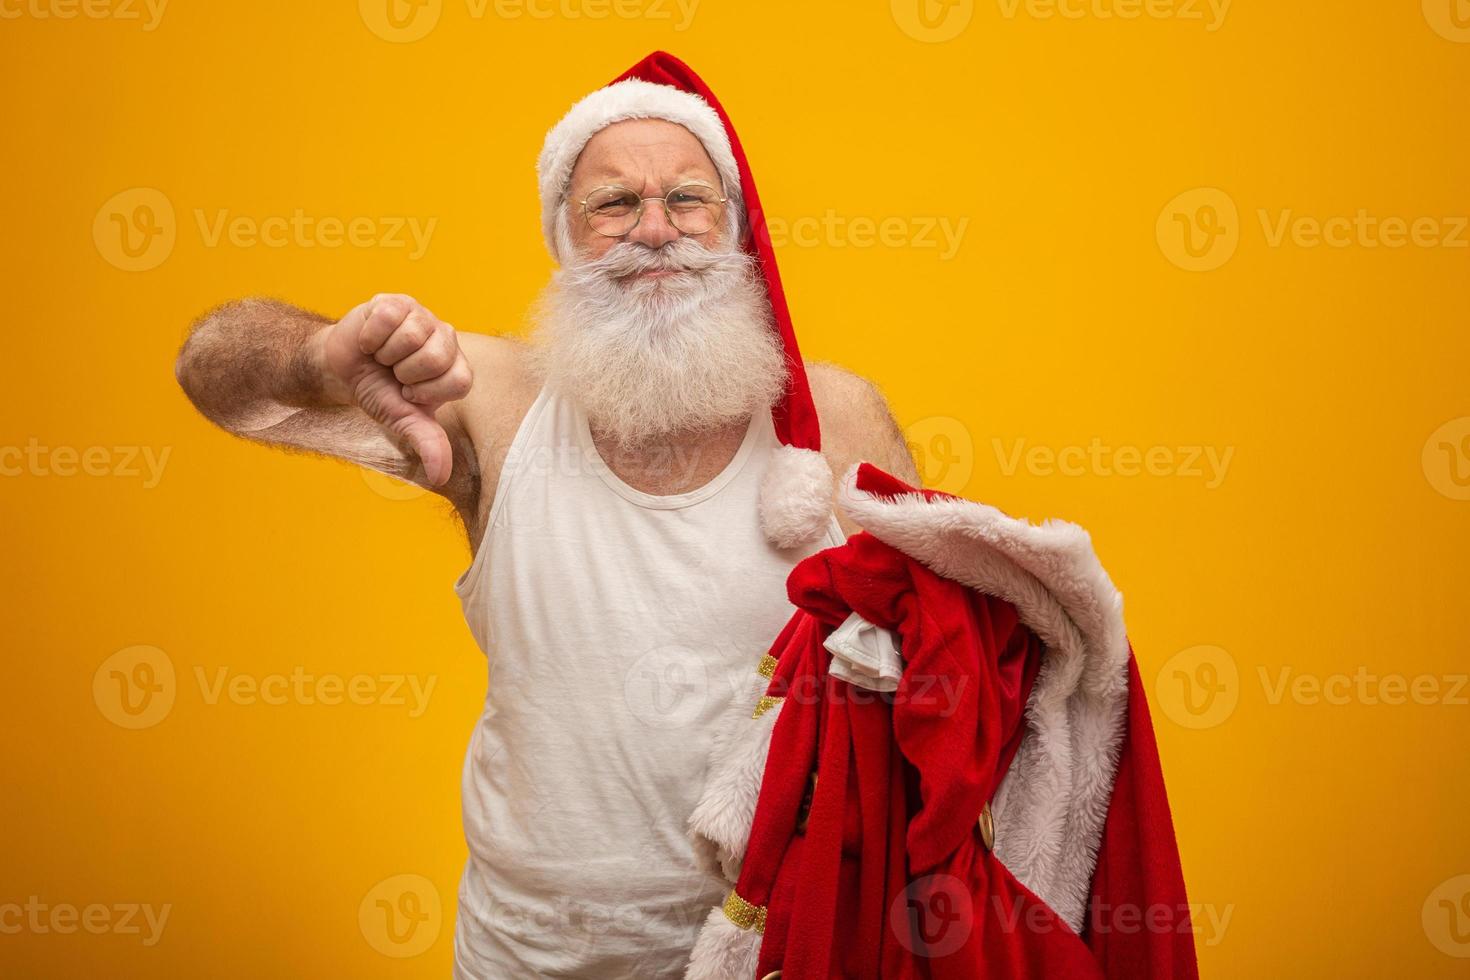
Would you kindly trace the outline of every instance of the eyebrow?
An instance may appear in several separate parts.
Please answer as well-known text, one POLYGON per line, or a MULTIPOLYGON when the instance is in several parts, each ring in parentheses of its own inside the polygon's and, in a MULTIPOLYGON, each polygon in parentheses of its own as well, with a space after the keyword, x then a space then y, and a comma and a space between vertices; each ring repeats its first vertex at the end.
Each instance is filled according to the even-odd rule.
MULTIPOLYGON (((634 178, 629 177, 627 172, 611 167, 598 167, 588 171, 584 176, 592 182, 590 186, 601 186, 610 182, 622 187, 634 182, 634 178)), ((706 176, 701 166, 695 165, 676 170, 675 175, 666 186, 671 188, 692 180, 707 181, 717 188, 721 186, 721 179, 717 172, 711 176, 706 176)))

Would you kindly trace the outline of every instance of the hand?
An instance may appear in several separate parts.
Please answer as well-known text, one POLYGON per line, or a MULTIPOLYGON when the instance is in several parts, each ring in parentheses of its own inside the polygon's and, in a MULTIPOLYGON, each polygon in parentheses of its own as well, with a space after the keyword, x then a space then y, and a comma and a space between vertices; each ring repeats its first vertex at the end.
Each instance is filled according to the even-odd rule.
POLYGON ((452 470, 452 453, 448 436, 434 414, 438 406, 467 396, 474 377, 451 326, 439 320, 413 298, 398 294, 379 294, 350 311, 341 321, 322 330, 317 338, 320 367, 328 395, 335 401, 353 404, 385 428, 398 444, 406 443, 420 459, 429 485, 437 487, 447 482, 452 470))

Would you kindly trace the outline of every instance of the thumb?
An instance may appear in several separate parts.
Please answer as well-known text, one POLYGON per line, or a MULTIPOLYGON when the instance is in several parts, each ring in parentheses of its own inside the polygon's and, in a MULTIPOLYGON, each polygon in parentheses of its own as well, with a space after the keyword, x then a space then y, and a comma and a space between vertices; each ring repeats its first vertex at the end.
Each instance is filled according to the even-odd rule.
POLYGON ((399 445, 406 443, 422 464, 427 482, 434 487, 441 486, 448 481, 452 471, 452 452, 448 436, 430 408, 409 402, 402 397, 400 385, 389 369, 379 367, 358 382, 354 397, 364 413, 384 427, 399 445))

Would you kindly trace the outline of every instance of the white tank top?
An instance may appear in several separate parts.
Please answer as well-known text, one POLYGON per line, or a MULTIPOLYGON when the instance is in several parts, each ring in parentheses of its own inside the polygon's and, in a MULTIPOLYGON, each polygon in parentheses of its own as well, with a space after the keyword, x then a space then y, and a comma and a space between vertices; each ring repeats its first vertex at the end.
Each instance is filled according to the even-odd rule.
POLYGON ((700 922, 726 895, 724 882, 697 869, 685 825, 699 794, 713 733, 730 718, 733 696, 792 613, 784 581, 801 557, 845 540, 833 516, 824 537, 803 549, 779 550, 765 540, 757 518, 757 489, 776 439, 769 412, 756 412, 733 460, 710 482, 688 493, 660 496, 637 491, 616 476, 596 452, 584 413, 574 400, 543 388, 519 427, 495 491, 487 529, 473 562, 455 583, 465 617, 489 664, 488 701, 471 737, 463 772, 463 817, 470 856, 460 886, 455 942, 455 976, 477 980, 535 976, 606 979, 682 977, 700 922))

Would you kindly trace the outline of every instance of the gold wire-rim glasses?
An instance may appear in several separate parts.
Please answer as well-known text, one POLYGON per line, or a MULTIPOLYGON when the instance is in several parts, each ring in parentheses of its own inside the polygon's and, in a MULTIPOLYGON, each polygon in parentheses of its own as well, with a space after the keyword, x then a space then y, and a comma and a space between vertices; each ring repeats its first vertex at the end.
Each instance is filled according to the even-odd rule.
POLYGON ((588 227, 603 237, 619 238, 631 233, 641 222, 645 204, 649 201, 658 201, 662 204, 667 222, 683 234, 696 235, 707 233, 715 228, 723 215, 728 199, 720 189, 704 181, 690 179, 669 189, 661 196, 642 196, 630 188, 616 184, 602 185, 593 188, 578 202, 588 227), (637 199, 637 208, 632 212, 634 219, 632 223, 620 231, 604 231, 596 226, 589 203, 600 193, 605 191, 620 191, 637 199), (714 206, 710 216, 709 227, 694 231, 683 228, 668 202, 668 198, 687 187, 696 187, 713 192, 717 196, 709 203, 714 206))

